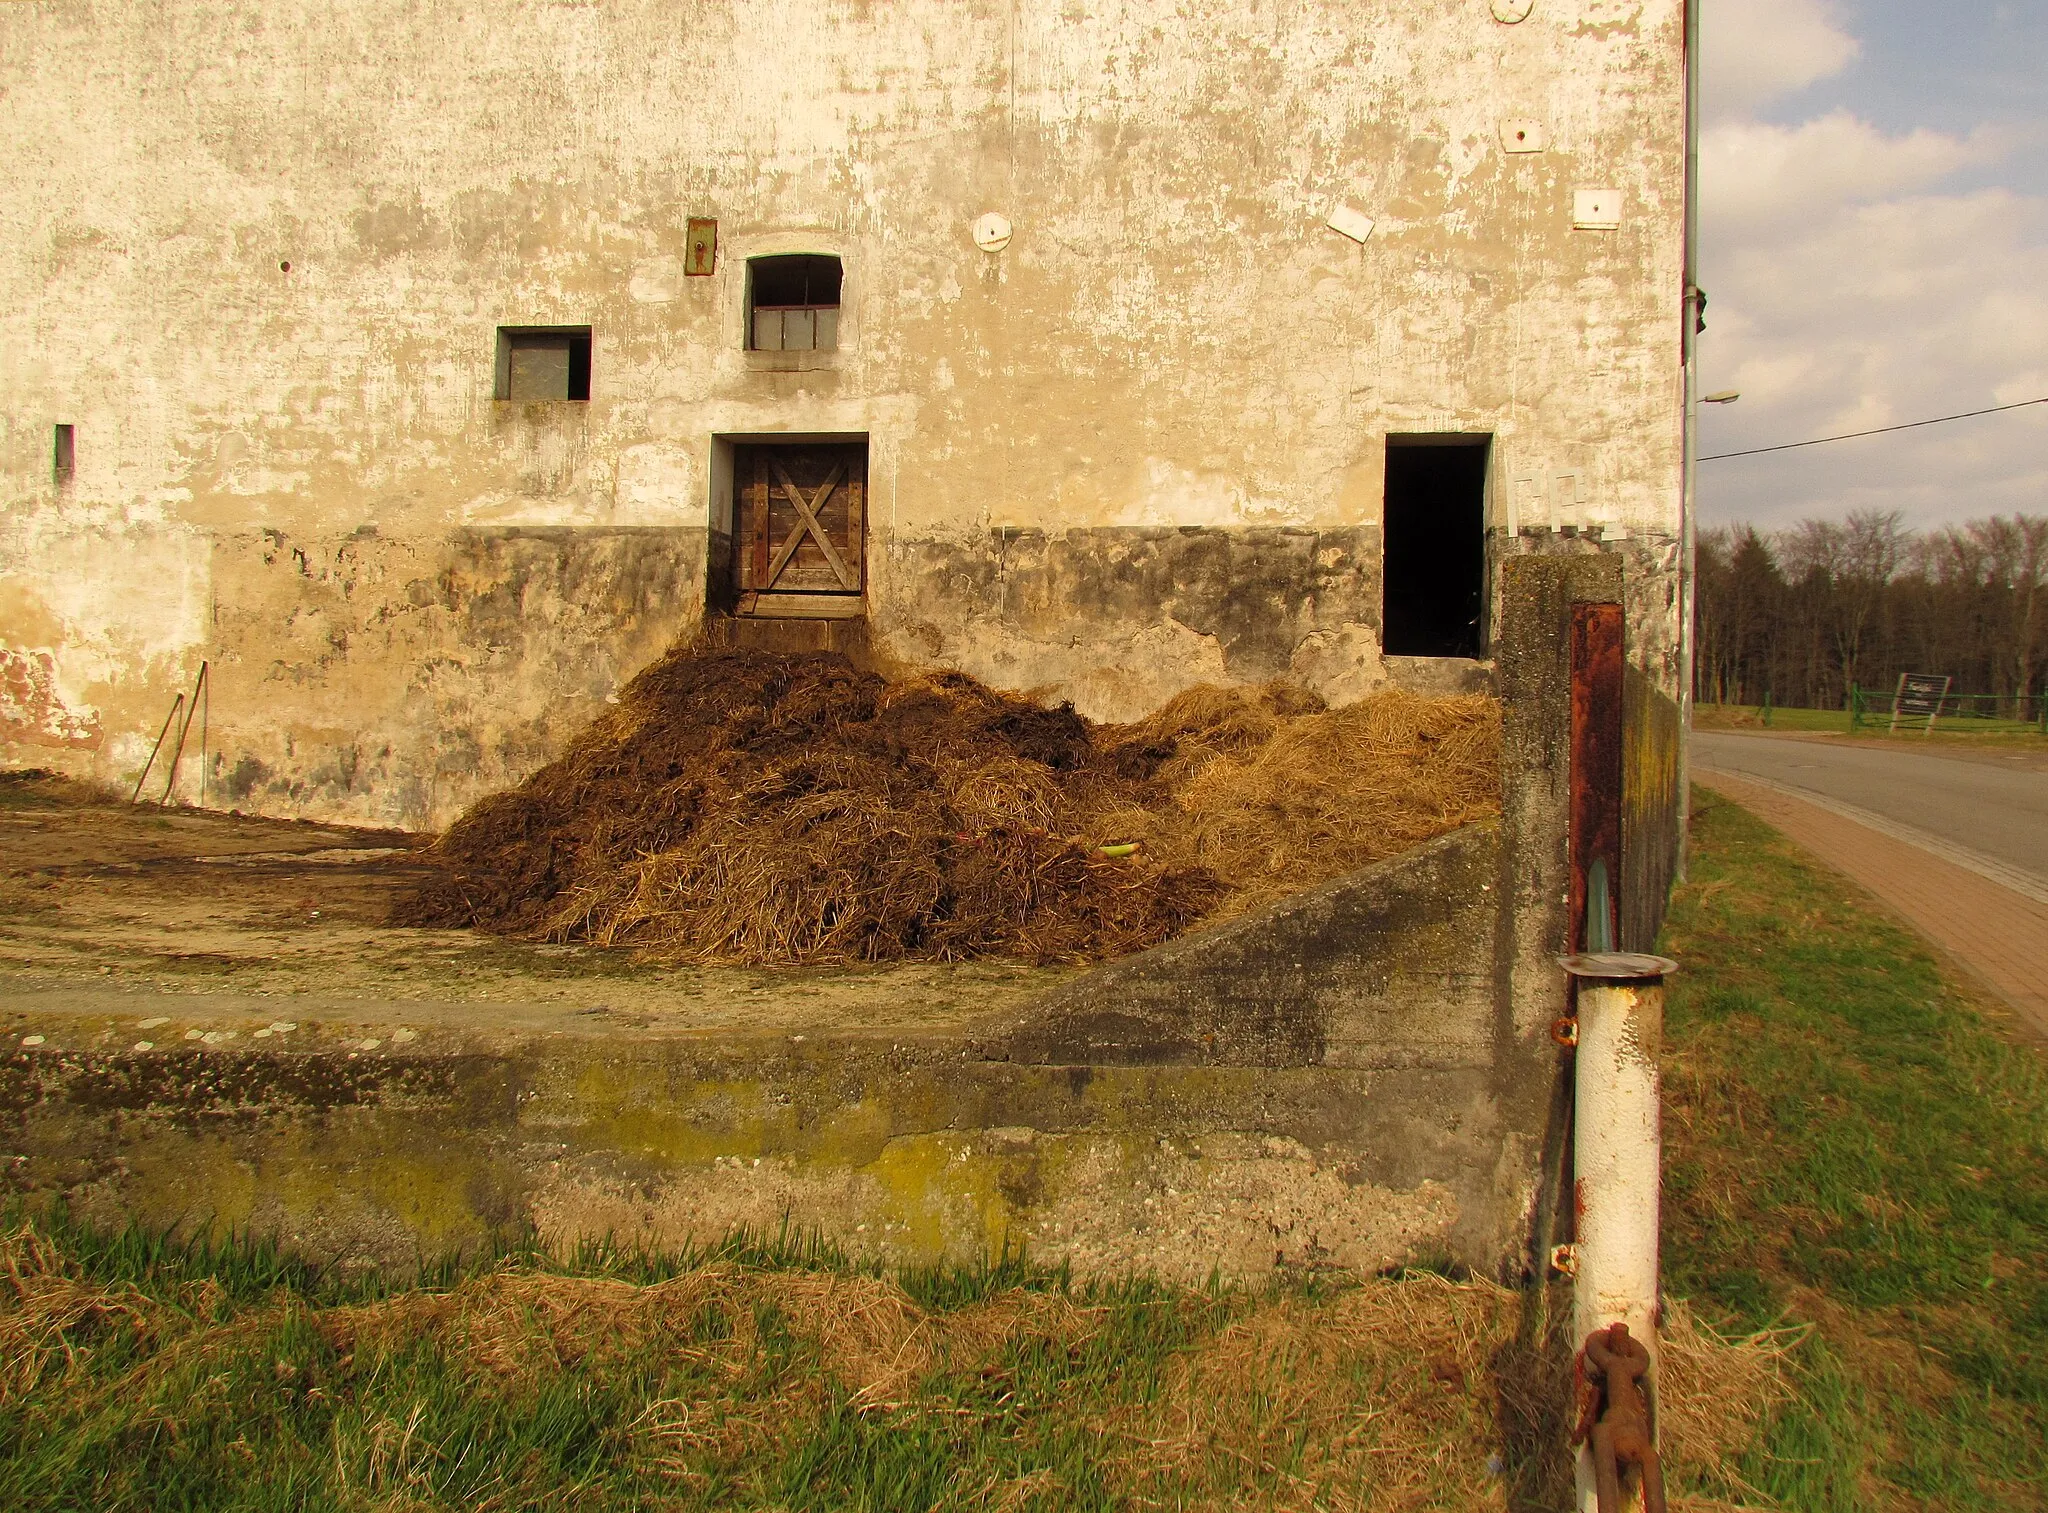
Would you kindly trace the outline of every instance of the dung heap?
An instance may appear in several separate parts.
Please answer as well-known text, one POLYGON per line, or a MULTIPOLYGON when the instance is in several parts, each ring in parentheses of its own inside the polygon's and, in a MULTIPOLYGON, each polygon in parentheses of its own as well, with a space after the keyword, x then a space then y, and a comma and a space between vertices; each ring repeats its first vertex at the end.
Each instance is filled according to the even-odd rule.
POLYGON ((1071 710, 996 692, 957 672, 888 681, 832 653, 789 655, 684 646, 643 670, 564 755, 517 788, 480 801, 432 849, 442 873, 398 907, 397 924, 475 927, 522 937, 633 947, 673 961, 784 964, 1010 956, 1045 961, 1096 961, 1152 946, 1199 922, 1295 891, 1400 851, 1498 809, 1499 707, 1485 696, 1432 699, 1390 690, 1334 711, 1295 685, 1190 689, 1135 725, 1094 726, 1071 710))

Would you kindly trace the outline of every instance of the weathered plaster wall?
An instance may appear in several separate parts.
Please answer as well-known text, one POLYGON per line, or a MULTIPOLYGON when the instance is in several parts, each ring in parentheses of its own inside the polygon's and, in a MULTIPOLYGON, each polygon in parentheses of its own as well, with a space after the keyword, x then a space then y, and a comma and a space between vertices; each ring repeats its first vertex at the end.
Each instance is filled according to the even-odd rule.
POLYGON ((1389 431, 1491 431, 1498 554, 1553 546, 1557 524, 1626 543, 1645 580, 1637 659, 1668 685, 1675 615, 1654 612, 1679 527, 1680 0, 1564 0, 1503 26, 1480 0, 1371 0, 1345 7, 1235 0, 898 0, 338 1, 262 6, 45 0, 0 9, 0 211, 19 232, 0 247, 0 757, 128 776, 202 657, 223 664, 211 718, 218 778, 250 773, 249 806, 433 824, 557 748, 595 697, 701 614, 717 435, 850 432, 871 437, 870 632, 878 652, 1068 692, 1092 715, 1131 715, 1193 681, 1292 672, 1342 698, 1378 680, 1379 488, 1389 431), (798 249, 846 258, 842 348, 788 371, 742 350, 743 258, 798 249), (496 325, 586 323, 595 333, 590 403, 516 406, 491 399, 496 325), (682 277, 686 217, 719 218, 718 275, 682 277), (1619 230, 1572 230, 1575 188, 1620 189, 1619 230), (1363 247, 1321 225, 1340 198, 1378 218, 1363 247), (969 223, 994 208, 1017 227, 1000 255, 975 249, 969 223), (76 475, 52 481, 50 426, 77 426, 76 475), (1540 121, 1547 150, 1505 153, 1503 121, 1540 121))
POLYGON ((1624 586, 1617 553, 1515 558, 1503 569, 1498 668, 1503 707, 1503 813, 1359 872, 1119 961, 1058 978, 969 1022, 921 1021, 905 1000, 964 991, 886 971, 834 992, 899 1006, 889 1022, 758 1018, 729 1001, 758 991, 747 983, 677 988, 687 1001, 657 1016, 539 995, 510 973, 488 995, 437 1004, 372 993, 272 995, 224 984, 188 995, 37 984, 0 1001, 0 1195, 64 1199, 107 1221, 230 1222, 276 1232, 317 1253, 399 1260, 526 1223, 557 1243, 602 1235, 670 1244, 791 1222, 896 1260, 972 1259, 1010 1242, 1083 1271, 1255 1275, 1276 1265, 1374 1269, 1431 1255, 1509 1279, 1529 1273, 1555 1233, 1569 1117, 1569 1061, 1548 1030, 1569 999, 1556 958, 1571 942, 1566 826, 1571 786, 1570 622, 1575 601, 1613 602, 1624 586))
POLYGON ((515 783, 556 754, 562 734, 595 714, 619 683, 660 652, 701 609, 704 531, 669 527, 460 527, 440 537, 387 538, 368 524, 345 536, 297 538, 281 530, 215 536, 212 581, 234 587, 217 597, 211 648, 214 708, 232 718, 258 710, 284 711, 280 749, 267 759, 252 749, 221 765, 208 802, 370 819, 438 815, 486 790, 515 783))

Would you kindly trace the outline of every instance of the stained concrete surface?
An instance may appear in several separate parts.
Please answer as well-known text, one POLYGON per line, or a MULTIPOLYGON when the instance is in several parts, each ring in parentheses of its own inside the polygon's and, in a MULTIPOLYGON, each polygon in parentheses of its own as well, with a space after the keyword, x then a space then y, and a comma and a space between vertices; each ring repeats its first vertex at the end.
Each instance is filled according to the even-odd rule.
MULTIPOLYGON (((1503 1122, 1486 1044, 1402 1060, 1397 1070, 1351 1065, 1036 1065, 991 1046, 991 1026, 1033 1026, 1029 1006, 1072 972, 1003 962, 828 971, 677 970, 626 955, 382 926, 385 908, 422 867, 415 835, 52 798, 50 784, 1 781, 0 799, 0 1189, 33 1202, 59 1196, 96 1221, 251 1228, 341 1265, 394 1265, 523 1229, 554 1245, 607 1235, 669 1246, 794 1223, 862 1253, 903 1262, 970 1259, 1015 1243, 1080 1271, 1255 1276, 1281 1266, 1365 1269, 1443 1256, 1513 1275, 1527 1258, 1527 1147, 1503 1122)), ((1397 864, 1366 884, 1394 937, 1454 906, 1422 866, 1404 895, 1397 864)), ((1390 1042, 1434 1032, 1427 1013, 1390 1024, 1390 1042)))
POLYGON ((1885 749, 1757 734, 1695 731, 1690 740, 1694 767, 1761 779, 1862 809, 2019 869, 2048 886, 2048 775, 2027 766, 2012 767, 1907 749, 1885 749))

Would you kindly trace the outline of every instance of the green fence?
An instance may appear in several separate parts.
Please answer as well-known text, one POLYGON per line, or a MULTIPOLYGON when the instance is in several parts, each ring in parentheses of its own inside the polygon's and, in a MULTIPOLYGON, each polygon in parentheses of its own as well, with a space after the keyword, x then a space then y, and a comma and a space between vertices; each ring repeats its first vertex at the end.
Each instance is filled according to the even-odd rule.
MULTIPOLYGON (((1936 728, 1983 733, 2034 733, 2048 737, 2048 694, 2006 695, 1942 693, 1938 698, 1900 696, 1897 690, 1877 691, 1850 685, 1849 729, 1853 732, 1868 731, 1925 733, 1936 728)), ((1768 696, 1762 711, 1766 725, 1772 723, 1768 696)))

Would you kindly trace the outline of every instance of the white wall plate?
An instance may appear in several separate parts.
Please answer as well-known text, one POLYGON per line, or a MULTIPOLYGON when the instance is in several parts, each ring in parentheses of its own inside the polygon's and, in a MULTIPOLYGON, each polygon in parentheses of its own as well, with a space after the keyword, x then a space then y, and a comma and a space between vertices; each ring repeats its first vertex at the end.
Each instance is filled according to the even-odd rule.
POLYGON ((1618 229, 1621 223, 1622 194, 1618 189, 1584 189, 1574 191, 1572 224, 1575 229, 1604 230, 1618 229))
POLYGON ((1326 222, 1329 228, 1361 244, 1366 242, 1374 226, 1374 220, 1363 212, 1347 204, 1339 203, 1329 212, 1326 222))
POLYGON ((1544 151, 1547 147, 1547 130, 1542 122, 1529 119, 1504 119, 1499 124, 1499 135, 1503 150, 1508 153, 1532 153, 1544 151))
POLYGON ((1491 13, 1497 21, 1508 24, 1517 23, 1527 18, 1533 8, 1533 0, 1492 0, 1491 13))
POLYGON ((994 253, 1003 250, 1011 239, 1013 228, 1008 218, 997 212, 989 212, 977 219, 973 227, 973 238, 977 247, 986 252, 994 253))

